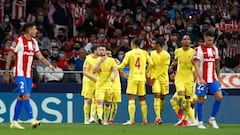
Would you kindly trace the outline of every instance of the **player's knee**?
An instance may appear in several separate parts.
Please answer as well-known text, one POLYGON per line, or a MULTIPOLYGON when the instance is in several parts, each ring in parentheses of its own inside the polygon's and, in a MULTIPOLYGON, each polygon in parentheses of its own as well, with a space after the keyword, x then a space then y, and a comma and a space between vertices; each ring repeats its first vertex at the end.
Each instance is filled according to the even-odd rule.
POLYGON ((185 99, 190 99, 192 97, 190 96, 185 95, 185 99))
POLYGON ((110 103, 108 102, 106 102, 105 105, 106 107, 110 107, 110 103))
POLYGON ((162 101, 165 100, 165 95, 162 95, 161 93, 160 98, 162 101))
POLYGON ((139 100, 141 101, 145 101, 145 96, 139 96, 139 100))
POLYGON ((30 95, 28 94, 26 94, 22 96, 22 99, 25 100, 29 100, 30 99, 30 95))
POLYGON ((97 104, 100 105, 104 104, 103 103, 103 101, 101 100, 97 100, 97 104))
POLYGON ((178 96, 184 96, 185 95, 184 91, 179 91, 177 92, 178 96))
POLYGON ((198 103, 203 104, 204 102, 204 97, 198 97, 198 103))
POLYGON ((85 99, 85 100, 87 104, 91 104, 91 99, 85 99))
POLYGON ((154 98, 160 98, 160 94, 159 93, 155 93, 154 96, 154 98))

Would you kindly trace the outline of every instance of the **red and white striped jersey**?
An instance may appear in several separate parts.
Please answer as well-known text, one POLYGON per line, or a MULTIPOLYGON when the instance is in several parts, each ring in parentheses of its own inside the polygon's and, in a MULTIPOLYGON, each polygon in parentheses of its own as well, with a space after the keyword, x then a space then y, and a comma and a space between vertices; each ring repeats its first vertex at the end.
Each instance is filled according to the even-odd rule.
POLYGON ((26 39, 24 35, 22 35, 13 42, 11 47, 10 50, 10 51, 14 52, 16 57, 15 62, 16 71, 14 76, 23 76, 29 78, 33 77, 32 76, 32 63, 34 55, 36 52, 40 51, 39 48, 37 41, 33 38, 30 40, 26 39))
POLYGON ((240 54, 240 48, 239 43, 240 45, 240 40, 239 40, 229 39, 231 40, 227 40, 226 45, 227 43, 226 53, 226 57, 233 58, 238 54, 240 54))
POLYGON ((84 18, 86 13, 86 9, 85 9, 81 7, 80 7, 78 3, 72 3, 68 2, 67 5, 67 6, 69 10, 72 15, 72 16, 74 19, 73 20, 75 24, 79 18, 79 17, 83 17, 84 20, 84 18))
POLYGON ((5 0, 0 0, 0 23, 4 22, 3 21, 4 13, 4 4, 5 0))
POLYGON ((18 20, 22 18, 25 18, 26 16, 26 0, 13 0, 12 7, 12 19, 18 19, 18 20))
POLYGON ((28 14, 27 18, 27 22, 35 22, 36 20, 36 16, 30 13, 31 14, 28 14))
POLYGON ((195 48, 195 54, 193 58, 193 60, 199 60, 200 64, 200 73, 202 77, 207 83, 211 83, 218 80, 215 67, 215 61, 219 59, 219 55, 217 47, 213 45, 209 47, 207 47, 207 46, 203 44, 195 48))

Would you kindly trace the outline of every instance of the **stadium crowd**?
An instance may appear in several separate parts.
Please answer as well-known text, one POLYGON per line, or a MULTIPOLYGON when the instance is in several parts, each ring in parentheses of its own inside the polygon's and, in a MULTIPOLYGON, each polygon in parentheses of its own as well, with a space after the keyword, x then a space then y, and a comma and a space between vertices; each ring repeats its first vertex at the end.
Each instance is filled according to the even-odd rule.
MULTIPOLYGON (((38 59, 34 60, 34 68, 38 73, 36 80, 43 82, 81 82, 81 77, 70 74, 63 74, 62 71, 82 71, 83 64, 86 57, 91 51, 91 47, 95 44, 104 44, 113 50, 113 56, 121 61, 125 53, 130 50, 130 40, 136 37, 142 37, 143 41, 140 47, 150 52, 152 51, 151 44, 154 37, 158 35, 160 39, 165 41, 163 48, 168 51, 173 61, 175 49, 181 46, 180 41, 183 35, 189 34, 192 42, 192 47, 196 47, 203 42, 203 34, 208 31, 212 31, 216 33, 215 44, 218 48, 221 59, 221 72, 230 73, 240 73, 240 9, 238 0, 126 0, 128 1, 120 0, 40 0, 36 1, 32 0, 1 0, 0 5, 0 70, 4 70, 7 54, 13 40, 21 34, 23 25, 27 22, 32 22, 36 23, 38 27, 38 31, 36 39, 44 57, 48 59, 58 72, 52 73, 51 69, 38 62, 38 59)), ((175 72, 173 69, 170 73, 170 81, 174 79, 175 72)), ((2 72, 0 72, 0 76, 3 76, 2 72)))

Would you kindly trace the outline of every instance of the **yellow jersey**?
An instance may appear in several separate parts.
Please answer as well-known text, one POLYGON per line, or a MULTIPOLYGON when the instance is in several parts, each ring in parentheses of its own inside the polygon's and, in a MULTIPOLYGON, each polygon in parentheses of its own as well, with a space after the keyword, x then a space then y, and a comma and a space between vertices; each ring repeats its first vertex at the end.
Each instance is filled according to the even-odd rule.
MULTIPOLYGON (((101 64, 99 70, 96 74, 97 74, 97 78, 96 87, 99 88, 103 89, 106 88, 110 88, 112 85, 112 83, 110 79, 111 79, 111 76, 113 72, 113 68, 116 67, 116 64, 114 59, 109 57, 107 57, 101 64)), ((99 57, 97 63, 100 61, 101 57, 99 57)))
POLYGON ((178 62, 177 65, 177 70, 175 78, 175 81, 192 81, 194 80, 193 73, 195 69, 194 70, 194 65, 192 63, 192 59, 194 55, 194 49, 191 48, 185 51, 182 47, 175 50, 175 60, 176 58, 178 62))
MULTIPOLYGON (((94 76, 96 76, 96 72, 94 75, 93 72, 93 68, 97 63, 97 58, 93 57, 93 54, 91 54, 87 56, 84 62, 83 67, 84 68, 86 68, 88 72, 88 73, 94 76)), ((83 83, 89 83, 91 85, 95 85, 96 83, 96 82, 84 75, 83 78, 83 83)))
POLYGON ((163 50, 159 53, 155 50, 151 52, 151 58, 153 62, 153 65, 150 70, 150 77, 153 78, 158 79, 160 81, 167 82, 165 81, 169 82, 168 69, 170 62, 170 55, 167 51, 163 50))
POLYGON ((118 67, 120 69, 125 68, 123 67, 129 66, 130 70, 129 72, 129 76, 128 80, 131 81, 145 81, 146 79, 146 68, 147 64, 150 65, 152 65, 152 63, 151 59, 146 51, 142 50, 143 49, 135 48, 137 49, 133 49, 125 54, 125 56, 122 62, 118 67))

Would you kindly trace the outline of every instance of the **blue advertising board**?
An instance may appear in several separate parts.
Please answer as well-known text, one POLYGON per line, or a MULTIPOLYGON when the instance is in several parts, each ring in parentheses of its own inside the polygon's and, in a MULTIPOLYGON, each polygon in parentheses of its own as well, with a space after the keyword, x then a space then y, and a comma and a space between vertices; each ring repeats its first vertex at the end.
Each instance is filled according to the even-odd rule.
MULTIPOLYGON (((33 108, 34 117, 40 120, 45 123, 76 123, 83 122, 83 98, 77 93, 32 93, 32 98, 30 102, 33 108)), ((240 98, 237 96, 225 96, 223 101, 218 116, 217 114, 217 119, 219 123, 240 123, 240 116, 237 114, 240 114, 240 107, 237 106, 240 101, 240 98)), ((6 92, 2 92, 0 95, 0 122, 8 122, 12 120, 13 114, 17 93, 6 92)), ((124 122, 128 120, 128 104, 127 95, 122 94, 122 102, 119 104, 118 111, 115 121, 116 123, 120 123, 124 122)), ((165 106, 162 118, 165 123, 175 123, 177 120, 177 118, 173 111, 169 102, 172 96, 173 95, 168 95, 166 98, 165 106)), ((148 94, 146 98, 148 107, 148 122, 153 124, 155 116, 153 106, 153 94, 148 94)), ((204 118, 205 123, 209 117, 211 113, 212 107, 214 100, 214 96, 208 96, 208 97, 204 106, 204 112, 203 114, 204 118)), ((141 114, 140 107, 138 102, 136 102, 136 116, 135 118, 137 123, 141 123, 141 114)), ((20 121, 27 121, 27 116, 24 110, 23 110, 20 117, 20 121)))

